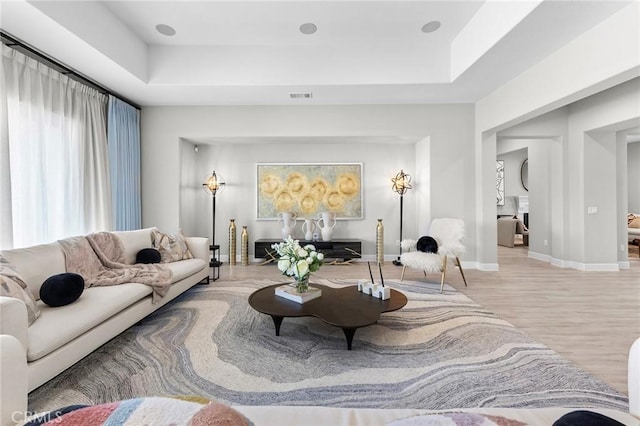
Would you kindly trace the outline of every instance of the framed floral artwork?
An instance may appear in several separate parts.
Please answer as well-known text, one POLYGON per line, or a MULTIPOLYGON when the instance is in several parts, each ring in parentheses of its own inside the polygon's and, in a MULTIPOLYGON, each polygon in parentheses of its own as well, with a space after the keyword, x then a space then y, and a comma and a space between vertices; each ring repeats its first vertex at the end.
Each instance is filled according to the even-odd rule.
POLYGON ((258 163, 257 168, 257 219, 278 219, 279 212, 293 212, 299 217, 317 217, 320 212, 334 212, 337 219, 363 219, 362 163, 258 163))

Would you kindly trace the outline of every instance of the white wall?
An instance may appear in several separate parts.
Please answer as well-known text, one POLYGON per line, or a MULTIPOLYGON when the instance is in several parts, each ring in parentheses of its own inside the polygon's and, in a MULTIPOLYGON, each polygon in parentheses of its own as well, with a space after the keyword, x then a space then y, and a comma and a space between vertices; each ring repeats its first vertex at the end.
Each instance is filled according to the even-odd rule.
POLYGON ((626 196, 626 182, 622 191, 617 171, 619 167, 617 141, 617 133, 627 128, 634 127, 640 119, 640 93, 639 79, 634 79, 553 112, 549 113, 499 132, 500 141, 529 137, 530 255, 563 266, 568 266, 580 269, 615 269, 624 256, 620 255, 621 239, 623 222, 618 200, 626 196), (596 214, 587 214, 589 206, 598 209, 596 214))
MULTIPOLYGON (((565 106, 638 77, 640 70, 639 4, 634 2, 523 73, 476 103, 476 130, 475 134, 476 166, 477 222, 484 225, 478 227, 479 261, 486 265, 497 264, 497 252, 495 244, 495 225, 490 218, 495 217, 496 209, 491 202, 495 188, 493 172, 493 161, 496 157, 496 132, 565 106)), ((600 259, 590 258, 584 251, 585 239, 578 234, 584 231, 584 219, 576 216, 584 210, 584 172, 583 155, 575 150, 582 145, 561 139, 561 143, 551 145, 550 160, 551 171, 556 175, 551 177, 551 210, 553 243, 551 261, 557 264, 586 269, 600 267, 600 259), (563 208, 555 208, 558 200, 563 202, 563 208)), ((624 120, 628 112, 638 116, 638 80, 630 86, 626 86, 629 96, 636 98, 635 107, 631 107, 623 98, 612 100, 615 105, 619 99, 622 103, 610 110, 602 109, 603 118, 611 124, 624 120), (623 113, 619 107, 628 110, 623 113)), ((582 131, 593 130, 587 122, 575 122, 573 129, 580 127, 582 131)), ((594 97, 594 102, 610 100, 594 97)), ((592 115, 596 122, 604 121, 592 115)), ((572 139, 577 137, 577 129, 572 139)))
POLYGON ((640 3, 634 2, 568 44, 476 103, 476 118, 480 131, 499 130, 564 106, 570 103, 609 88, 638 76, 640 72, 640 39, 637 34, 640 23, 640 3))
MULTIPOLYGON (((528 157, 528 140, 521 141, 523 146, 515 150, 509 149, 505 150, 505 146, 513 141, 507 140, 498 140, 497 148, 498 150, 497 160, 503 160, 505 173, 504 177, 505 189, 505 196, 529 196, 528 192, 522 184, 521 175, 521 168, 523 163, 528 157)), ((498 211, 500 214, 500 207, 498 211)))
POLYGON ((235 218, 238 226, 249 225, 251 243, 258 238, 279 236, 275 223, 256 221, 255 216, 255 163, 260 162, 362 162, 365 175, 365 220, 340 222, 334 235, 362 239, 364 256, 375 256, 375 219, 383 218, 385 226, 385 253, 392 258, 397 249, 394 244, 399 237, 399 198, 391 189, 391 178, 401 169, 417 177, 416 188, 405 195, 404 238, 423 229, 432 217, 459 217, 465 220, 469 237, 464 261, 475 260, 474 194, 473 105, 439 105, 263 107, 146 107, 142 109, 142 193, 143 225, 171 230, 181 226, 204 236, 210 236, 211 211, 207 201, 197 196, 193 206, 182 205, 191 198, 182 195, 181 185, 192 178, 182 176, 182 168, 194 162, 187 159, 189 150, 181 147, 180 140, 192 141, 207 138, 224 137, 227 142, 206 147, 200 145, 196 163, 200 181, 214 169, 223 175, 229 185, 220 196, 217 205, 216 241, 226 255, 227 247, 218 236, 225 237, 229 218, 235 218), (331 138, 351 136, 391 136, 408 137, 420 142, 412 144, 382 145, 362 143, 325 144, 298 146, 284 143, 247 145, 232 143, 234 137, 267 137, 272 141, 276 138, 298 137, 331 138), (197 218, 190 217, 195 209, 197 218))
POLYGON ((640 142, 627 143, 627 156, 628 190, 628 205, 627 212, 634 212, 640 214, 640 142))
MULTIPOLYGON (((247 225, 251 241, 262 238, 279 239, 281 226, 276 220, 256 220, 257 199, 256 163, 284 163, 307 162, 334 163, 363 163, 363 220, 338 220, 333 232, 333 238, 358 238, 363 240, 363 253, 371 254, 375 252, 375 231, 378 218, 382 218, 386 231, 385 254, 392 256, 398 251, 392 238, 399 233, 399 196, 391 190, 391 178, 403 167, 411 175, 415 152, 415 144, 402 144, 392 147, 393 156, 389 154, 389 145, 350 143, 303 144, 270 142, 261 144, 233 143, 215 144, 199 151, 199 175, 205 177, 214 167, 227 181, 225 191, 217 197, 216 212, 216 242, 221 245, 221 254, 227 254, 227 231, 230 218, 235 219, 237 226, 247 225)), ((403 224, 404 237, 414 237, 416 233, 415 208, 417 192, 409 191, 404 198, 405 220, 403 224)), ((211 207, 207 205, 207 209, 199 210, 200 223, 207 224, 204 235, 211 236, 211 207)), ((303 235, 300 219, 292 236, 301 239, 303 235)), ((201 190, 202 198, 210 199, 201 190)), ((201 236, 203 229, 201 225, 198 230, 201 236)), ((184 206, 184 210, 188 210, 190 206, 184 206)))
POLYGON ((626 240, 620 241, 618 229, 625 229, 624 217, 619 214, 616 199, 628 195, 617 186, 616 170, 617 166, 616 133, 627 128, 636 127, 640 119, 640 79, 637 78, 571 105, 569 109, 569 159, 580 173, 572 173, 569 182, 569 192, 575 195, 567 207, 570 219, 571 235, 570 260, 587 264, 614 264, 618 258, 618 252, 621 245, 626 251, 626 240), (597 214, 587 214, 588 207, 597 207, 597 214))
POLYGON ((565 169, 562 165, 562 141, 567 139, 567 108, 560 109, 540 116, 520 124, 498 132, 500 148, 527 146, 529 162, 529 245, 530 255, 545 259, 555 258, 564 259, 564 241, 563 236, 565 231, 562 205, 564 196, 563 186, 565 169))
POLYGON ((179 212, 181 220, 180 225, 185 235, 201 235, 196 231, 199 223, 199 216, 197 208, 193 208, 202 196, 206 195, 200 188, 202 182, 198 181, 197 166, 197 154, 195 151, 195 145, 187 141, 181 140, 179 145, 180 153, 180 179, 179 204, 180 208, 179 212))
MULTIPOLYGON (((431 173, 431 162, 422 160, 431 158, 431 150, 430 152, 431 143, 430 138, 425 138, 417 143, 415 148, 414 171, 415 169, 414 180, 414 189, 416 201, 417 235, 421 236, 428 235, 429 231, 429 226, 432 220, 431 213, 431 200, 432 196, 431 191, 432 182, 431 173)), ((405 234, 408 238, 410 234, 405 234)))
MULTIPOLYGON (((170 107, 142 108, 143 224, 170 228, 180 225, 179 198, 179 157, 178 140, 217 136, 351 136, 406 135, 426 140, 416 145, 416 169, 428 172, 429 203, 427 212, 423 199, 417 203, 413 212, 407 211, 406 223, 422 224, 425 217, 462 216, 466 223, 469 247, 466 258, 476 260, 481 269, 497 269, 495 185, 496 132, 628 81, 640 74, 639 4, 634 2, 475 104, 475 131, 468 131, 473 124, 473 107, 468 105, 426 105, 291 107, 170 107)), ((631 115, 637 117, 638 91, 637 86, 627 86, 628 94, 617 93, 593 98, 593 103, 604 102, 603 106, 583 104, 585 114, 575 110, 575 119, 561 138, 549 139, 548 152, 542 155, 550 171, 547 185, 552 193, 546 209, 549 213, 550 256, 560 264, 586 268, 599 263, 598 254, 585 250, 585 224, 585 177, 584 160, 594 158, 600 148, 587 141, 589 152, 584 152, 585 132, 620 122, 631 115), (628 101, 636 101, 631 108, 628 101)), ((395 158, 391 146, 387 158, 395 158)), ((543 140, 549 135, 537 134, 543 140)), ((606 202, 605 197, 594 201, 606 202)))

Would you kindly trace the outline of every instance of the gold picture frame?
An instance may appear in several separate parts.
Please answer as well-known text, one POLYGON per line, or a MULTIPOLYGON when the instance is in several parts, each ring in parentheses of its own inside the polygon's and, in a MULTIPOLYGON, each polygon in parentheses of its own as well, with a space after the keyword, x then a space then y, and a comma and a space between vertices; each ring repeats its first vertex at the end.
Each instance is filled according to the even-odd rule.
POLYGON ((328 211, 336 213, 336 219, 359 219, 363 218, 362 163, 257 163, 257 219, 278 219, 278 214, 284 212, 293 212, 300 218, 307 217, 317 217, 319 213, 328 211))

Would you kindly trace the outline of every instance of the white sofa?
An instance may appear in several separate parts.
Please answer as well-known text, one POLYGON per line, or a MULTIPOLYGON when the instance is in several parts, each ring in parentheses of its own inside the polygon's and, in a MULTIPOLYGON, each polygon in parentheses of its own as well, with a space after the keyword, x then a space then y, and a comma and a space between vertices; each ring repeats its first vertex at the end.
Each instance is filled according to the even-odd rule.
MULTIPOLYGON (((165 264, 172 270, 172 284, 168 293, 156 303, 152 303, 152 288, 146 285, 134 283, 85 289, 79 299, 70 305, 52 308, 37 299, 41 315, 32 325, 28 327, 26 307, 21 300, 0 296, 0 349, 1 353, 0 376, 0 419, 3 425, 12 423, 13 412, 26 412, 27 402, 27 393, 54 377, 105 343, 193 286, 209 277, 209 239, 197 237, 185 237, 188 247, 194 258, 165 264), (12 339, 20 343, 19 348, 11 344, 12 339)), ((64 256, 58 242, 25 248, 8 250, 0 252, 13 265, 28 285, 35 298, 39 299, 39 288, 49 276, 66 272, 64 256)), ((152 228, 134 231, 114 232, 124 244, 126 263, 133 264, 140 249, 152 247, 152 228)))

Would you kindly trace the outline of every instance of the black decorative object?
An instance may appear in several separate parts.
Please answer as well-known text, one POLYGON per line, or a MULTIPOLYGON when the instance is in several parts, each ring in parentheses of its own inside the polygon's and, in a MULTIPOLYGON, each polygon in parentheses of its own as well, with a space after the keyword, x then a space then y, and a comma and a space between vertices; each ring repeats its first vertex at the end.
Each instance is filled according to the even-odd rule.
POLYGON ((50 277, 41 285, 39 294, 42 301, 49 306, 54 307, 58 307, 68 305, 77 300, 81 295, 84 289, 84 280, 81 275, 73 273, 62 273, 50 277))
POLYGON ((521 183, 523 187, 526 191, 530 191, 528 189, 529 184, 528 181, 528 159, 525 159, 522 164, 520 174, 521 172, 521 183))
POLYGON ((438 246, 437 242, 433 237, 429 236, 424 236, 419 238, 416 244, 416 248, 418 251, 430 253, 438 253, 438 246))
POLYGON ((160 263, 161 259, 161 255, 159 251, 153 248, 144 248, 137 253, 136 258, 136 263, 149 264, 160 263))

